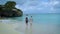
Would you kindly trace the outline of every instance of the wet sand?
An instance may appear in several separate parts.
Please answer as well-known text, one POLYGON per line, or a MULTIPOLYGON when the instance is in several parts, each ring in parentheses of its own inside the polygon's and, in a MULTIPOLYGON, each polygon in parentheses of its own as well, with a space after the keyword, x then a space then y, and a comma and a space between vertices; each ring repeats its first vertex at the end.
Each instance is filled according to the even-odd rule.
POLYGON ((60 25, 56 24, 45 24, 33 23, 31 27, 30 23, 27 28, 26 25, 24 22, 18 22, 20 23, 15 22, 17 23, 9 22, 3 22, 1 23, 0 21, 0 34, 60 34, 60 28, 59 30, 60 26, 59 28, 60 25))

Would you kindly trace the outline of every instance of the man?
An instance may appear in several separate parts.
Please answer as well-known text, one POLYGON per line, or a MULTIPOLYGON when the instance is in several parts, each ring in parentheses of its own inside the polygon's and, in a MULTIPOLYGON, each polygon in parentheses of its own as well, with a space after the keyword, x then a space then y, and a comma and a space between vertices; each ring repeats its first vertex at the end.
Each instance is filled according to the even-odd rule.
POLYGON ((28 34, 28 15, 26 15, 25 22, 26 23, 25 34, 28 34))
POLYGON ((25 19, 26 25, 28 25, 28 16, 27 14, 25 19))

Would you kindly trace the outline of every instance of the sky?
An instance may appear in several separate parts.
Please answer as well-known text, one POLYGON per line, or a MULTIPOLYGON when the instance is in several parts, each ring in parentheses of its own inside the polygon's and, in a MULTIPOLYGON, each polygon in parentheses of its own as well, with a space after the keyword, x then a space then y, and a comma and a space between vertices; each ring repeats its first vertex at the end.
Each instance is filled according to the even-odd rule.
POLYGON ((0 4, 3 4, 7 2, 5 1, 15 1, 16 2, 16 6, 15 7, 22 10, 24 14, 28 14, 39 13, 60 13, 60 0, 0 0, 0 4))

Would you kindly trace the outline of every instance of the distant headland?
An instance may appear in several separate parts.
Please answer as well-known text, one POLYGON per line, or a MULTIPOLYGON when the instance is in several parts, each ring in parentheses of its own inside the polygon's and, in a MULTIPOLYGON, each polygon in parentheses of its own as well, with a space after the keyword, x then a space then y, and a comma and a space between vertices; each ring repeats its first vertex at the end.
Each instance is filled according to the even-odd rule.
POLYGON ((17 2, 11 1, 7 1, 4 5, 0 5, 0 17, 21 17, 23 14, 22 10, 18 9, 15 7, 16 3, 17 2))

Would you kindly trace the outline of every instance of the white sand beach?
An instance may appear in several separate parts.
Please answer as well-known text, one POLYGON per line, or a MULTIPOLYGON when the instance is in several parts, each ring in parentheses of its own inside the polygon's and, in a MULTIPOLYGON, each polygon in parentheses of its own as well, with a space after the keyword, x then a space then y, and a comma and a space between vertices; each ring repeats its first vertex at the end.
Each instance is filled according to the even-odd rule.
POLYGON ((3 22, 0 22, 0 34, 26 34, 27 32, 28 34, 60 34, 58 30, 58 26, 56 24, 38 24, 38 23, 33 23, 33 25, 31 26, 31 28, 30 28, 30 25, 28 25, 28 29, 26 28, 26 26, 24 22, 20 22, 19 23, 17 22, 15 23, 15 22, 9 22, 9 21, 6 21, 4 20, 3 22), (29 30, 27 31, 27 30, 29 30), (30 32, 31 31, 31 32, 30 32))
POLYGON ((25 34, 23 32, 19 32, 14 29, 17 27, 17 24, 12 24, 8 21, 5 21, 5 19, 2 23, 0 20, 0 34, 25 34), (7 22, 8 22, 8 23, 7 24, 7 22))

